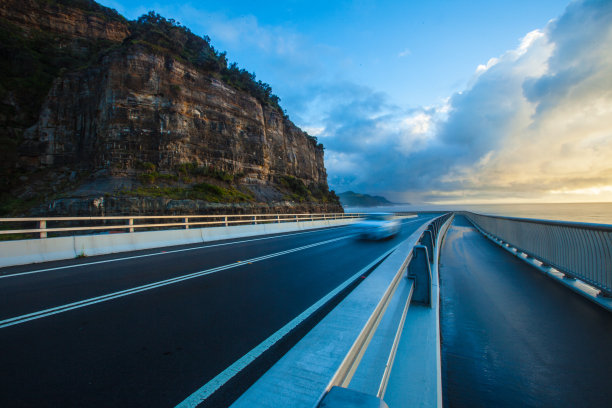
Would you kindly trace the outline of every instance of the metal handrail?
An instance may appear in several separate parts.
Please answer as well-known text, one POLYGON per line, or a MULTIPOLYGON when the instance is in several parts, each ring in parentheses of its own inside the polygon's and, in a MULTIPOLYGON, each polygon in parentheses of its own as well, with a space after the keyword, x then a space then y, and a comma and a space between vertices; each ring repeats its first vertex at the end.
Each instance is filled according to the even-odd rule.
POLYGON ((188 229, 193 226, 203 227, 208 226, 225 226, 245 224, 256 224, 326 220, 349 219, 359 218, 364 215, 360 213, 290 213, 288 214, 230 214, 208 215, 168 215, 134 216, 105 216, 83 217, 35 217, 13 218, 0 218, 0 225, 14 223, 25 223, 34 222, 36 227, 30 228, 0 229, 0 235, 17 234, 38 234, 39 238, 46 238, 48 233, 61 232, 124 230, 133 233, 136 229, 157 228, 174 228, 178 227, 188 229), (101 225, 90 224, 84 226, 48 227, 48 223, 63 222, 67 221, 76 223, 97 221, 101 222, 112 221, 125 221, 121 224, 101 225), (141 220, 154 220, 154 222, 139 223, 135 222, 141 220), (155 220, 171 220, 174 222, 155 222, 155 220))
MULTIPOLYGON (((393 367, 397 349, 398 348, 405 321, 411 301, 414 289, 414 285, 412 285, 394 339, 382 377, 377 394, 377 397, 383 399, 386 391, 387 386, 389 381, 392 368, 393 367)), ((435 233, 434 242, 434 250, 438 256, 442 241, 454 217, 454 213, 447 213, 440 217, 438 217, 429 225, 434 227, 438 232, 435 233)), ((437 264, 439 260, 435 255, 433 258, 433 263, 437 264)), ((439 383, 441 384, 441 379, 439 379, 439 383)))
POLYGON ((495 216, 491 216, 466 212, 466 217, 474 224, 487 233, 511 245, 528 256, 532 257, 556 269, 570 277, 578 279, 600 289, 602 294, 612 296, 612 226, 584 223, 527 219, 495 216))
MULTIPOLYGON (((353 375, 357 369, 366 350, 393 296, 413 257, 413 250, 411 249, 402 263, 373 312, 359 334, 331 380, 327 386, 325 392, 328 392, 333 386, 348 387, 352 379, 353 375)), ((393 345, 382 376, 377 397, 382 398, 384 395, 395 355, 396 342, 400 342, 396 332, 396 338, 393 345)), ((435 233, 434 242, 439 243, 438 237, 445 234, 445 228, 440 236, 438 232, 446 223, 452 215, 452 213, 447 213, 433 220, 428 224, 435 228, 435 233)), ((408 310, 407 305, 404 312, 408 310)), ((409 295, 412 296, 412 290, 409 295)))
POLYGON ((349 384, 380 322, 387 308, 412 257, 412 249, 402 264, 371 315, 339 367, 334 376, 328 385, 326 392, 333 386, 348 387, 349 384))

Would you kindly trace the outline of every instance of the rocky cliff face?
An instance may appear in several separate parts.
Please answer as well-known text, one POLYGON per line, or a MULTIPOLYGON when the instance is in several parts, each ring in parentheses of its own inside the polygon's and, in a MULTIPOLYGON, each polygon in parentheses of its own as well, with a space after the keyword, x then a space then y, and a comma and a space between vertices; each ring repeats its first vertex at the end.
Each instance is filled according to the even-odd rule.
MULTIPOLYGON (((20 1, 6 0, 0 6, 0 17, 21 28, 24 36, 32 36, 44 29, 59 34, 65 43, 82 45, 85 40, 111 43, 107 50, 98 53, 96 61, 78 69, 61 70, 52 81, 32 123, 25 124, 19 138, 15 165, 23 183, 9 188, 12 195, 23 201, 34 201, 42 190, 47 199, 32 212, 52 214, 145 213, 222 212, 224 204, 230 212, 295 211, 341 211, 337 198, 328 190, 323 159, 323 147, 293 124, 277 106, 229 84, 217 71, 206 70, 176 55, 155 51, 130 37, 130 25, 111 12, 99 12, 97 4, 86 0, 66 0, 58 4, 32 0, 20 1), (73 1, 87 7, 68 7, 73 1)), ((10 94, 3 99, 10 102, 10 94)))
POLYGON ((6 21, 18 25, 31 35, 36 35, 36 32, 50 32, 71 38, 86 38, 91 40, 102 39, 117 42, 123 41, 129 34, 128 22, 120 16, 92 1, 78 0, 59 2, 39 0, 3 0, 0 9, 0 16, 6 21))
POLYGON ((33 166, 82 165, 95 169, 108 169, 111 174, 123 174, 135 168, 135 162, 151 162, 161 171, 169 171, 184 163, 212 166, 230 173, 244 173, 253 181, 273 182, 276 176, 289 175, 302 179, 306 183, 325 183, 326 175, 323 163, 323 149, 318 146, 276 109, 263 105, 252 96, 236 90, 213 77, 199 74, 194 68, 178 62, 170 57, 148 54, 137 49, 131 49, 126 52, 114 53, 104 58, 100 66, 83 71, 66 75, 56 80, 43 107, 38 123, 26 131, 25 138, 29 146, 25 151, 34 153, 29 160, 33 166))

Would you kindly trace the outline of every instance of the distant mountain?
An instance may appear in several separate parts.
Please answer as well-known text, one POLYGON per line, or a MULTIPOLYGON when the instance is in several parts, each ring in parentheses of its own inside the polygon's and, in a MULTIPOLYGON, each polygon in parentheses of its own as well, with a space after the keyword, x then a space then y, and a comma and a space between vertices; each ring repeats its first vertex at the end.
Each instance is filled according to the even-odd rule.
POLYGON ((372 207, 379 206, 392 205, 395 204, 389 201, 384 197, 380 196, 373 196, 366 194, 361 194, 349 191, 342 193, 338 194, 340 201, 343 206, 354 207, 372 207))

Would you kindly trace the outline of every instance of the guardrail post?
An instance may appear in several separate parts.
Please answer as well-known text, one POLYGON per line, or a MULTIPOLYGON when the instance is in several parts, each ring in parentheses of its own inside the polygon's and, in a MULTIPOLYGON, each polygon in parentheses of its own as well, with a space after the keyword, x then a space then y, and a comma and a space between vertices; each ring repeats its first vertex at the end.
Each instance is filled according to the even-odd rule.
POLYGON ((298 215, 295 215, 296 222, 300 222, 299 221, 298 215))
POLYGON ((257 225, 257 217, 255 214, 253 217, 253 224, 256 225, 257 225))
POLYGON ((189 218, 185 217, 184 220, 185 225, 185 229, 189 229, 189 218))
POLYGON ((434 233, 430 230, 428 229, 424 231, 420 241, 421 244, 427 247, 427 251, 429 263, 433 263, 434 237, 434 233))
POLYGON ((438 230, 434 224, 433 223, 428 225, 427 230, 429 230, 431 232, 432 236, 432 242, 435 242, 437 238, 438 232, 438 230))
POLYGON ((133 222, 133 218, 129 218, 128 221, 128 225, 130 226, 129 231, 131 233, 135 232, 134 231, 133 224, 134 226, 133 222))
POLYGON ((276 216, 277 223, 278 223, 282 222, 280 221, 280 217, 281 216, 277 215, 276 216))
MULTIPOLYGON (((39 223, 39 229, 46 229, 46 220, 40 220, 39 223)), ((39 235, 40 238, 47 238, 47 232, 45 231, 41 231, 39 235)))
POLYGON ((224 221, 225 227, 228 227, 228 216, 224 216, 224 221))
POLYGON ((413 255, 411 260, 407 269, 408 278, 414 279, 415 283, 415 287, 411 302, 425 305, 431 307, 431 286, 432 280, 427 247, 423 245, 416 245, 413 250, 413 255))

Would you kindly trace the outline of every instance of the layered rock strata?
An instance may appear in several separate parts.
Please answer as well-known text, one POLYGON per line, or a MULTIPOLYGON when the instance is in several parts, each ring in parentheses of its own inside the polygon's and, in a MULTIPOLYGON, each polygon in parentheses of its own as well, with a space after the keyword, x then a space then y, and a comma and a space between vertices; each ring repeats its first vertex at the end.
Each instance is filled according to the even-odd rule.
MULTIPOLYGON (((132 212, 151 214, 222 212, 223 208, 231 212, 271 212, 342 211, 337 198, 328 189, 324 164, 323 146, 292 123, 279 108, 225 82, 220 75, 204 70, 176 56, 155 51, 130 39, 130 25, 119 16, 88 0, 59 1, 29 0, 22 1, 6 0, 0 4, 0 21, 20 28, 22 37, 35 36, 42 31, 56 33, 63 47, 82 47, 85 54, 95 48, 99 53, 95 61, 77 69, 60 70, 42 101, 34 121, 21 129, 17 125, 7 132, 18 143, 15 175, 20 177, 20 183, 10 185, 8 192, 14 199, 36 203, 29 212, 49 215, 126 214, 132 212), (105 51, 98 51, 100 40, 111 44, 105 51), (71 3, 86 5, 72 8, 71 3)), ((19 100, 10 91, 4 93, 2 102, 16 112, 20 111, 19 100)))

